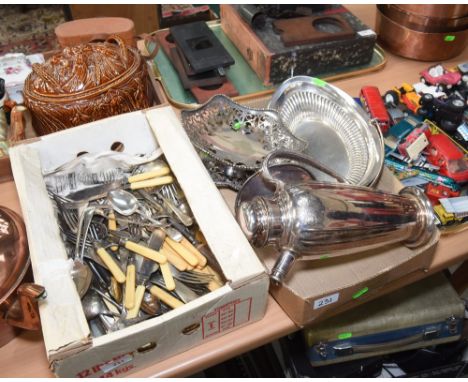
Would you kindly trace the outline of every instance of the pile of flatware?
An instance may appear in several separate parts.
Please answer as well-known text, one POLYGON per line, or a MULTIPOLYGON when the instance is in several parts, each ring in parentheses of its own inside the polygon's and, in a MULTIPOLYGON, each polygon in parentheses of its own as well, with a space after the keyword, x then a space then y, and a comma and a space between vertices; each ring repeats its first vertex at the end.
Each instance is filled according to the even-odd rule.
POLYGON ((68 255, 73 264, 71 274, 82 302, 84 312, 94 338, 174 309, 224 285, 221 270, 199 231, 188 204, 169 167, 164 160, 158 159, 143 165, 136 166, 125 179, 102 184, 74 193, 71 197, 56 194, 49 190, 49 194, 56 208, 59 226, 68 255))

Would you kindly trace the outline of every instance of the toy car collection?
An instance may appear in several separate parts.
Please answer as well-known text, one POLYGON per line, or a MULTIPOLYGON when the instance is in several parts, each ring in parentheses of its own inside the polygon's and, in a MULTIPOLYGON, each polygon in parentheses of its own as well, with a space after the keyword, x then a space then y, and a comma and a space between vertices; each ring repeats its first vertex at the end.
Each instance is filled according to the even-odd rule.
MULTIPOLYGON (((404 185, 412 185, 422 188, 433 204, 434 212, 442 227, 448 225, 468 223, 468 213, 454 213, 453 206, 468 208, 468 144, 468 63, 463 63, 454 68, 444 68, 441 64, 434 65, 419 73, 421 82, 413 85, 403 82, 401 86, 389 90, 382 97, 389 121, 387 129, 382 129, 385 136, 385 165, 392 170, 404 185)), ((377 99, 378 89, 371 86, 365 86, 361 89, 360 98, 362 105, 372 117, 378 119, 377 115, 385 115, 377 105, 381 105, 377 99)))

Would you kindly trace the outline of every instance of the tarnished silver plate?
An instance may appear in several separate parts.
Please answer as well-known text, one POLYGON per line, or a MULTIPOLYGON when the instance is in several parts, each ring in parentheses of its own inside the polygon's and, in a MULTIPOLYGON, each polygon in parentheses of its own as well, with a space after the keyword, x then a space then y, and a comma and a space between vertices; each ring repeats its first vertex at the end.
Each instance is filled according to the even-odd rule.
MULTIPOLYGON (((285 81, 274 93, 268 107, 278 111, 284 125, 297 137, 305 140, 308 144, 305 154, 320 162, 343 177, 346 182, 350 184, 368 186, 376 182, 382 170, 384 159, 384 152, 383 139, 379 129, 374 126, 368 116, 351 97, 339 89, 321 80, 312 77, 298 76, 285 81)), ((315 173, 311 170, 318 181, 335 181, 331 177, 319 172, 315 173)))

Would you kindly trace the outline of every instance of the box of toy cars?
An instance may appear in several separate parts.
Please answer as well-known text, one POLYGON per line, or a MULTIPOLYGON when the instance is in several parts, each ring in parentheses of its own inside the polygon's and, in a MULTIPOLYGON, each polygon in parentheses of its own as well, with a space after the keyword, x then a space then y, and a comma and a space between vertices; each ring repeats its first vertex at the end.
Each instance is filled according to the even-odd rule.
POLYGON ((164 106, 112 117, 42 137, 32 142, 25 142, 12 148, 10 152, 11 163, 28 235, 31 260, 35 281, 46 288, 47 298, 39 303, 45 346, 51 369, 59 377, 102 377, 121 376, 186 350, 225 333, 262 318, 266 308, 269 281, 264 268, 251 248, 199 158, 172 108, 164 106), (224 284, 190 301, 145 320, 122 326, 96 337, 88 324, 77 289, 71 275, 74 263, 68 257, 53 204, 46 188, 44 174, 77 159, 78 154, 99 154, 114 149, 122 150, 120 154, 141 158, 154 153, 163 154, 186 199, 195 220, 224 276, 224 284))

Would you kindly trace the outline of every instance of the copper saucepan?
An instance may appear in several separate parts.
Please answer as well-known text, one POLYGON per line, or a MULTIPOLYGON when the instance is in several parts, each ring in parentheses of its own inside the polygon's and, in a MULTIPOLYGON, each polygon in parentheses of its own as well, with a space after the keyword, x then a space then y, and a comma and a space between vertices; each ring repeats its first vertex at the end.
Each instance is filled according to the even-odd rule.
POLYGON ((462 31, 468 28, 468 15, 455 18, 449 18, 431 17, 420 14, 405 11, 400 5, 385 4, 379 7, 380 11, 393 21, 400 25, 416 31, 428 33, 440 33, 462 31))
MULTIPOLYGON (((38 299, 45 297, 45 289, 41 286, 31 283, 23 282, 30 278, 30 263, 25 226, 21 217, 13 211, 5 207, 0 207, 0 334, 1 338, 12 338, 12 330, 7 325, 13 326, 25 329, 36 330, 40 328, 40 321, 37 303, 38 299)), ((0 345, 6 344, 4 340, 0 345)))
POLYGON ((462 52, 466 46, 468 38, 468 30, 450 32, 448 33, 428 33, 417 31, 401 25, 394 21, 385 14, 385 8, 381 5, 377 5, 376 24, 376 31, 378 34, 379 41, 384 47, 393 53, 408 58, 426 61, 441 61, 450 59, 456 56, 462 52))

